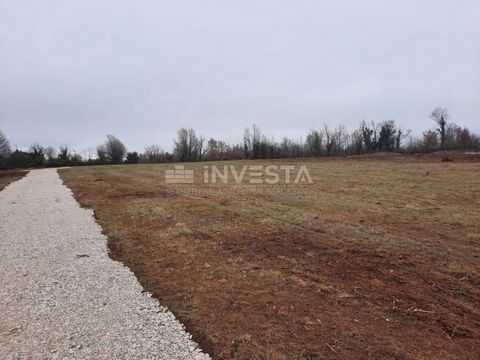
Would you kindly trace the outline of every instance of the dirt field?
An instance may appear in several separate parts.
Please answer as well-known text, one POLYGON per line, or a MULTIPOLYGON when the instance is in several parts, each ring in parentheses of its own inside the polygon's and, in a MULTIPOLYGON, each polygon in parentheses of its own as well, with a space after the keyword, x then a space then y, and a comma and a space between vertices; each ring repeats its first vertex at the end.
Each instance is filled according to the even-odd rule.
POLYGON ((11 170, 7 171, 0 171, 0 191, 6 186, 12 182, 20 179, 25 176, 28 172, 29 171, 17 170, 11 170))
MULTIPOLYGON (((315 183, 295 188, 291 185, 260 185, 261 189, 278 190, 259 194, 242 193, 232 184, 204 185, 199 175, 194 185, 164 185, 164 171, 174 165, 135 165, 71 168, 59 172, 83 206, 93 208, 110 241, 112 256, 130 267, 146 289, 174 312, 204 349, 217 359, 475 359, 480 350, 480 155, 449 154, 449 161, 441 161, 444 154, 432 156, 385 156, 287 161, 216 163, 240 166, 244 164, 306 164, 315 183), (180 193, 179 189, 189 188, 194 191, 180 193)), ((200 174, 205 163, 185 164, 200 174)))

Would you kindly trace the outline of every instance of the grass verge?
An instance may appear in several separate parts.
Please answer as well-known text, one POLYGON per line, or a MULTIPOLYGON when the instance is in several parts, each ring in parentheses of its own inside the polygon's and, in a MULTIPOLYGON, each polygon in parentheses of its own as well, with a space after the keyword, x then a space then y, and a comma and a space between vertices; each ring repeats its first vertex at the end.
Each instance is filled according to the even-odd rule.
POLYGON ((0 171, 0 192, 4 188, 11 183, 20 179, 25 176, 28 172, 29 171, 19 170, 10 170, 6 171, 0 171))

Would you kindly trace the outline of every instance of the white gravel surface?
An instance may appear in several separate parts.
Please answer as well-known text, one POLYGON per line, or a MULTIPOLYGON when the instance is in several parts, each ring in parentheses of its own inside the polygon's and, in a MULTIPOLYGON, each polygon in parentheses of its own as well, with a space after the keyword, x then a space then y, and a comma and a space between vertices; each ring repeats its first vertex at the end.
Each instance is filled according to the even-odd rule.
POLYGON ((147 293, 142 293, 142 288, 131 271, 120 263, 110 259, 107 254, 106 237, 101 234, 101 228, 95 221, 91 210, 82 209, 72 196, 71 191, 63 185, 55 169, 33 170, 24 178, 10 185, 0 192, 0 359, 207 359, 174 316, 147 293))

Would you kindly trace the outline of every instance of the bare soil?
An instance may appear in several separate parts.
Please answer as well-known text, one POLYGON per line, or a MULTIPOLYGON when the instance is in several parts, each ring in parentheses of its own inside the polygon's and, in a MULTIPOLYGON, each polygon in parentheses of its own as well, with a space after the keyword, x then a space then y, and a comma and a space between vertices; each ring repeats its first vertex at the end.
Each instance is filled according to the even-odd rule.
MULTIPOLYGON (((287 163, 307 165, 315 184, 302 186, 309 191, 305 195, 277 194, 250 195, 214 192, 219 189, 228 190, 232 186, 224 184, 211 186, 212 195, 202 193, 182 194, 164 184, 163 173, 170 165, 89 167, 61 170, 61 176, 83 206, 94 208, 98 220, 109 237, 111 256, 130 267, 147 291, 151 292, 183 322, 203 349, 218 359, 476 359, 480 352, 480 181, 479 155, 467 156, 461 152, 418 156, 400 155, 378 155, 351 158, 292 160, 287 163), (454 161, 441 161, 447 155, 454 161)), ((201 172, 203 164, 186 164, 201 172)), ((197 181, 192 187, 201 189, 207 186, 197 181)), ((228 162, 240 166, 248 163, 228 162)))

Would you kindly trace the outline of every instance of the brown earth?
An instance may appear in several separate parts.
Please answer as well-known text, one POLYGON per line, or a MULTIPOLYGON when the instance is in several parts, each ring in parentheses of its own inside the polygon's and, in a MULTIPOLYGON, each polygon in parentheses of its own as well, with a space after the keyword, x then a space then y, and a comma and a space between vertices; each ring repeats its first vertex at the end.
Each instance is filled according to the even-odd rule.
POLYGON ((0 171, 0 191, 9 184, 20 179, 25 176, 28 172, 29 171, 21 170, 9 170, 7 171, 0 171))
MULTIPOLYGON (((275 185, 279 193, 242 194, 231 184, 204 185, 199 179, 186 193, 185 186, 164 185, 163 172, 172 165, 86 167, 61 170, 61 175, 82 205, 93 208, 108 237, 112 257, 129 266, 145 288, 176 314, 204 349, 217 359, 477 359, 480 352, 480 169, 477 155, 470 159, 459 153, 422 156, 380 156, 264 162, 224 162, 215 165, 234 165, 282 163, 307 165, 315 184, 300 186, 304 193, 291 193, 288 185, 275 185), (454 161, 441 161, 445 155, 454 161)), ((185 164, 201 174, 204 164, 185 164)))

